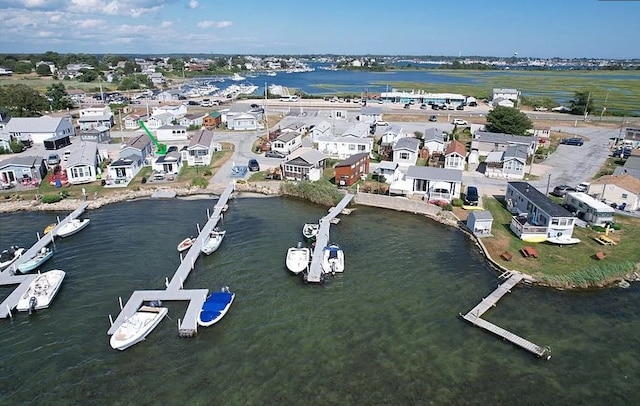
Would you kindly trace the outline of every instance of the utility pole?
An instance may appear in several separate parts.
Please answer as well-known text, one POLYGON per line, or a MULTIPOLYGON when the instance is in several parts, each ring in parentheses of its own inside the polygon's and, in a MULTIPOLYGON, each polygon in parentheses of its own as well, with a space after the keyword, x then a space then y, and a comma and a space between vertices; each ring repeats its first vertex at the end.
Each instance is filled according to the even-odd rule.
POLYGON ((548 177, 548 179, 546 187, 546 191, 545 195, 549 195, 550 182, 551 178, 551 174, 549 174, 548 177))
POLYGON ((602 121, 602 119, 607 107, 606 107, 608 99, 609 94, 609 90, 606 95, 604 103, 600 117, 600 121, 602 121))
POLYGON ((587 119, 588 111, 588 109, 590 98, 591 92, 589 92, 588 95, 587 101, 585 106, 584 117, 584 121, 588 120, 587 119))

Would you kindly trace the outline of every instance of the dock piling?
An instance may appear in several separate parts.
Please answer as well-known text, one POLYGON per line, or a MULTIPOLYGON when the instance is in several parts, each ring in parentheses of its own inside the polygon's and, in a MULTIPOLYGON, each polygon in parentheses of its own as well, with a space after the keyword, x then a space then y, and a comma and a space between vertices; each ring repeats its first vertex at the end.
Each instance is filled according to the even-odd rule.
POLYGON ((109 314, 108 317, 109 317, 110 325, 111 326, 113 326, 113 319, 111 314, 109 314))
POLYGON ((121 311, 123 308, 123 304, 122 299, 121 297, 117 298, 119 299, 119 304, 121 311))

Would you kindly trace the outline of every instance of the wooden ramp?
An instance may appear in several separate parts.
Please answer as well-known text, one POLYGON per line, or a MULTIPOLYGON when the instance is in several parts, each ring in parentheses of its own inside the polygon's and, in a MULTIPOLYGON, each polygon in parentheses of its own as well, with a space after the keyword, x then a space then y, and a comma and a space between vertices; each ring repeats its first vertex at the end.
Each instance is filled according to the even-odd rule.
POLYGON ((16 271, 18 266, 34 257, 41 249, 47 246, 53 241, 53 237, 57 231, 61 226, 78 217, 86 210, 89 202, 83 202, 78 208, 61 221, 58 219, 58 225, 49 233, 41 237, 39 233, 37 234, 38 238, 37 242, 30 248, 9 267, 0 273, 0 286, 5 285, 19 285, 14 290, 0 305, 0 318, 6 318, 11 316, 11 312, 17 305, 20 298, 28 289, 30 283, 38 274, 16 275, 16 271))
POLYGON ((547 360, 551 358, 549 347, 542 347, 533 343, 481 318, 481 317, 487 310, 496 305, 499 300, 524 278, 524 275, 518 272, 512 272, 506 281, 499 285, 489 296, 485 298, 474 308, 464 315, 460 314, 462 318, 473 324, 499 336, 524 349, 540 357, 544 357, 547 360))
POLYGON ((235 184, 231 182, 219 198, 213 212, 208 218, 206 223, 200 231, 198 236, 181 261, 171 280, 166 282, 166 290, 154 290, 134 291, 125 305, 121 307, 121 311, 107 332, 108 336, 114 334, 120 325, 137 311, 144 302, 150 302, 155 300, 166 301, 189 301, 184 317, 178 324, 179 335, 183 337, 191 337, 197 333, 197 319, 200 311, 209 293, 209 289, 184 289, 183 284, 188 277, 201 253, 200 249, 207 235, 215 228, 222 216, 222 212, 228 209, 227 203, 234 189, 235 184))
POLYGON ((353 199, 354 195, 350 194, 346 194, 337 206, 333 207, 328 214, 319 220, 320 227, 316 238, 316 242, 310 267, 308 272, 305 276, 305 281, 313 283, 320 283, 323 281, 322 260, 322 252, 324 247, 328 245, 330 237, 330 227, 332 220, 342 213, 351 200, 353 199))

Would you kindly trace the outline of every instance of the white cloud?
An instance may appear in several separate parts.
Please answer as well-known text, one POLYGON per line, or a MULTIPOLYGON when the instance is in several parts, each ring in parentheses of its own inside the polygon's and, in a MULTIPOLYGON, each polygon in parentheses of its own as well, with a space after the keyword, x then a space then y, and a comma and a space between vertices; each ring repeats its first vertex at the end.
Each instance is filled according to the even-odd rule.
POLYGON ((161 24, 161 28, 167 28, 173 25, 173 22, 169 21, 163 21, 161 24))
POLYGON ((78 21, 77 27, 81 29, 93 29, 98 27, 102 27, 107 23, 103 20, 99 19, 87 19, 79 22, 78 21))
POLYGON ((202 28, 208 28, 212 27, 219 28, 223 28, 227 27, 232 26, 232 22, 228 21, 221 21, 215 22, 217 21, 204 20, 206 21, 201 21, 197 23, 197 27, 202 28))
POLYGON ((190 9, 194 9, 198 7, 199 6, 199 2, 196 0, 190 0, 188 3, 188 8, 190 9))

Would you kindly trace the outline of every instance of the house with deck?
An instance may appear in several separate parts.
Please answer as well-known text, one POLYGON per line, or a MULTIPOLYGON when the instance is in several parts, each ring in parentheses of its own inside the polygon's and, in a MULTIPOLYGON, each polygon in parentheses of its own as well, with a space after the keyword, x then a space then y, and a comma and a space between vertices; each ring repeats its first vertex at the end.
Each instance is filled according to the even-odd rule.
POLYGON ((222 150, 221 144, 213 141, 214 132, 206 129, 200 129, 191 139, 189 144, 186 149, 182 150, 182 160, 186 162, 189 166, 205 166, 210 164, 214 153, 222 150))
POLYGON ((253 115, 249 113, 241 113, 232 115, 227 114, 227 125, 228 129, 236 131, 251 131, 259 129, 258 119, 253 115))
POLYGON ((271 142, 271 150, 279 152, 285 155, 289 154, 293 151, 301 147, 302 147, 302 136, 299 132, 295 131, 283 131, 276 139, 271 142))
POLYGON ((444 153, 444 168, 449 169, 464 170, 466 165, 466 156, 467 154, 465 145, 457 140, 453 140, 448 144, 444 153))
POLYGON ((321 152, 317 150, 303 147, 296 150, 288 156, 281 165, 283 178, 290 180, 309 180, 313 181, 321 179, 327 157, 321 152))
POLYGON ((98 143, 89 141, 83 141, 70 152, 65 168, 69 184, 80 184, 93 182, 97 180, 101 172, 99 166, 101 159, 98 153, 98 143))
POLYGON ((0 189, 9 189, 18 185, 29 186, 38 186, 45 177, 47 173, 47 167, 44 159, 39 156, 28 156, 18 155, 0 161, 0 189))
POLYGON ((462 185, 462 170, 440 168, 421 166, 410 166, 406 171, 404 179, 411 187, 410 194, 417 196, 422 196, 423 200, 427 200, 431 202, 436 202, 440 201, 451 202, 452 199, 460 197, 462 185))
POLYGON ((355 154, 364 153, 372 154, 371 153, 373 146, 373 138, 364 138, 352 136, 342 136, 338 137, 333 137, 319 138, 317 141, 317 149, 323 154, 330 158, 345 159, 355 154))
POLYGON ((52 150, 59 149, 71 144, 70 137, 75 136, 75 130, 69 118, 63 117, 55 117, 44 116, 40 117, 15 117, 11 118, 4 128, 3 132, 9 135, 12 140, 22 141, 36 145, 44 145, 45 149, 52 150))
POLYGON ((507 207, 514 215, 510 223, 510 228, 514 234, 522 240, 532 242, 542 242, 548 238, 561 236, 571 238, 576 218, 573 214, 563 207, 553 201, 547 196, 526 182, 515 181, 508 182, 505 197, 507 207))
POLYGON ((178 151, 173 151, 163 155, 159 156, 153 161, 152 165, 152 169, 154 173, 161 173, 166 174, 177 175, 182 167, 182 154, 178 151))
POLYGON ((419 154, 419 150, 420 142, 417 138, 411 137, 406 137, 398 140, 393 147, 393 162, 398 163, 401 168, 406 168, 412 165, 416 164, 419 154))
POLYGON ((505 151, 496 151, 489 153, 485 160, 485 176, 491 178, 514 179, 524 179, 527 156, 527 148, 523 145, 509 145, 505 151))
POLYGON ((446 135, 441 129, 435 128, 427 128, 424 132, 423 143, 423 147, 428 149, 430 155, 433 155, 435 153, 444 153, 445 147, 445 143, 446 135))
POLYGON ((203 118, 203 126, 209 128, 218 127, 221 123, 222 125, 222 115, 219 111, 214 111, 209 113, 203 118))
POLYGON ((395 181, 402 180, 403 174, 398 163, 389 161, 381 161, 376 167, 372 173, 380 179, 384 179, 384 182, 390 184, 395 181))
POLYGON ((338 163, 334 166, 335 184, 339 186, 347 187, 353 185, 363 177, 366 177, 369 172, 369 168, 370 158, 368 153, 360 153, 351 156, 344 160, 338 163))

